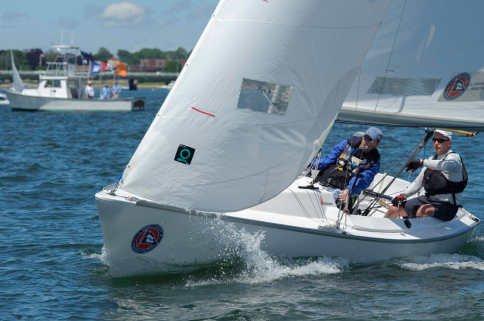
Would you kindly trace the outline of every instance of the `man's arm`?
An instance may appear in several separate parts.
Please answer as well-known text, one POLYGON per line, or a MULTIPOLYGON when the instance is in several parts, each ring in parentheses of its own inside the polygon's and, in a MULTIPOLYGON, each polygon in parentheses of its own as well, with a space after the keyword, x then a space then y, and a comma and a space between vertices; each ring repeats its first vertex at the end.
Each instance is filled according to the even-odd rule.
POLYGON ((359 193, 363 190, 369 187, 375 176, 379 171, 380 167, 380 162, 376 162, 367 169, 360 173, 360 174, 364 176, 360 178, 353 177, 349 182, 346 188, 350 191, 352 195, 358 194, 359 193), (355 185, 353 188, 353 182, 354 184, 355 180, 357 180, 355 185))
POLYGON ((326 168, 335 163, 338 158, 343 152, 345 149, 347 145, 347 140, 343 140, 343 141, 333 147, 333 148, 325 157, 320 159, 318 165, 318 170, 322 170, 326 168))

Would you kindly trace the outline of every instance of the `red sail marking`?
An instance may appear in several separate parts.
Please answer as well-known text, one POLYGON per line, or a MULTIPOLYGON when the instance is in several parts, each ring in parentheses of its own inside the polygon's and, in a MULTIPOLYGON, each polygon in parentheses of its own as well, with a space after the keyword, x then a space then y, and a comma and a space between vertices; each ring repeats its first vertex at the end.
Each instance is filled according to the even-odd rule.
POLYGON ((204 114, 208 115, 212 117, 215 117, 215 115, 202 111, 194 107, 190 106, 190 108, 192 108, 194 110, 204 114))

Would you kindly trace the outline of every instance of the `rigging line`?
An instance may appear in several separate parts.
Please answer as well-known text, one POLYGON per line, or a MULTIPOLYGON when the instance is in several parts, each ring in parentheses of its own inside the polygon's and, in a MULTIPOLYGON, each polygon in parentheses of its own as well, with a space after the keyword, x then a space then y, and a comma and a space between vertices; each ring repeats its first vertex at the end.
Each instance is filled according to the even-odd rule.
POLYGON ((325 221, 326 220, 324 210, 320 210, 322 209, 320 203, 320 201, 315 191, 313 191, 306 190, 306 194, 307 193, 316 214, 321 221, 325 221), (316 204, 319 204, 319 208, 316 208, 315 204, 314 206, 314 201, 312 196, 316 196, 314 198, 316 198, 316 204), (321 211, 321 218, 318 211, 318 210, 321 211), (312 192, 312 195, 311 195, 310 193, 312 192))
MULTIPOLYGON (((390 172, 394 170, 399 163, 413 150, 415 149, 407 161, 397 173, 391 181, 383 190, 380 194, 384 194, 402 171, 415 156, 423 149, 430 138, 430 133, 429 131, 421 140, 393 167, 390 172), (416 148, 420 146, 420 149, 416 148), (424 143, 424 145, 421 144, 424 143)), ((367 209, 372 208, 379 199, 381 197, 377 196, 370 204, 367 209)), ((382 178, 371 190, 372 190, 382 182, 388 175, 388 173, 387 172, 382 178)))
POLYGON ((278 114, 280 114, 280 113, 277 109, 272 103, 264 91, 263 94, 266 98, 271 106, 275 109, 278 114))
POLYGON ((305 208, 295 192, 289 188, 288 189, 293 195, 300 206, 304 213, 307 218, 312 220, 311 216, 309 214, 305 208))
MULTIPOLYGON (((294 191, 290 188, 287 189, 292 193, 299 205, 303 211, 305 215, 309 220, 319 222, 312 217, 309 213, 304 206, 302 202, 294 191)), ((319 218, 319 215, 318 218, 321 221, 327 221, 327 220, 324 215, 324 219, 319 218)), ((315 211, 316 213, 317 216, 317 211, 315 211)), ((313 206, 314 208, 314 205, 313 206)))
POLYGON ((355 132, 355 130, 354 128, 356 124, 356 116, 358 107, 359 95, 361 81, 361 77, 362 67, 360 64, 360 69, 358 78, 358 82, 357 95, 355 104, 354 117, 352 124, 352 131, 355 132))
MULTIPOLYGON (((384 79, 386 80, 389 69, 390 62, 392 57, 396 42, 403 17, 404 11, 405 13, 406 0, 405 0, 403 6, 401 15, 398 27, 396 32, 394 41, 390 55, 388 61, 387 66, 385 72, 384 79)), ((381 92, 383 88, 380 88, 380 91, 378 95, 377 102, 376 102, 373 114, 373 117, 375 117, 377 107, 381 96, 381 92)), ((383 86, 385 82, 384 80, 381 86, 383 86)))
POLYGON ((315 192, 315 194, 317 199, 317 202, 322 218, 321 220, 324 222, 329 222, 328 218, 326 216, 324 208, 321 201, 323 199, 322 192, 318 197, 315 192))

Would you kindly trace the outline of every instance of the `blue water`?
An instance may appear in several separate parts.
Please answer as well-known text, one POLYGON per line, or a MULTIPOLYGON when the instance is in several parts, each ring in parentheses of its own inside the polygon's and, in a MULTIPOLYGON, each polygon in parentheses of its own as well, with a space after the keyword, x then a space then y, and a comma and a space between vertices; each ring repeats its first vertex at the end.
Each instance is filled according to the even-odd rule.
MULTIPOLYGON (((0 106, 0 320, 298 320, 484 320, 484 226, 480 226, 476 236, 457 254, 398 259, 376 264, 354 264, 338 258, 318 258, 310 260, 279 261, 260 250, 261 236, 241 235, 247 246, 238 258, 214 264, 196 272, 176 275, 113 279, 104 261, 102 234, 93 194, 117 179, 132 155, 166 96, 167 91, 140 90, 135 94, 147 97, 146 111, 130 113, 43 113, 11 112, 9 107, 0 106)), ((475 138, 455 137, 453 146, 463 157, 469 173, 469 183, 464 200, 467 209, 482 219, 484 176, 480 148, 484 142, 484 134, 475 138)), ((380 148, 383 162, 381 171, 387 171, 423 134, 423 130, 380 126, 385 136, 380 148)), ((324 147, 325 151, 355 131, 365 130, 367 126, 337 123, 331 132, 324 147)))

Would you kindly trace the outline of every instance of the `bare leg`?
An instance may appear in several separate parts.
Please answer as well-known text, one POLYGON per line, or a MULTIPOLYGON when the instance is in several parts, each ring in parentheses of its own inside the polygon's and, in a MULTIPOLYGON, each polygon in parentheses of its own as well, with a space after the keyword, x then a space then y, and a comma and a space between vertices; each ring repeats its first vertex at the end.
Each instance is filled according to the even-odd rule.
POLYGON ((422 217, 433 216, 435 212, 435 208, 431 205, 429 204, 424 204, 426 205, 422 205, 418 210, 416 214, 417 216, 417 218, 422 217))
POLYGON ((403 207, 400 207, 399 209, 395 206, 391 206, 385 215, 384 218, 397 218, 399 217, 399 213, 397 212, 400 212, 400 217, 406 218, 408 216, 403 207))

